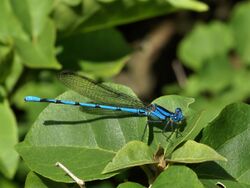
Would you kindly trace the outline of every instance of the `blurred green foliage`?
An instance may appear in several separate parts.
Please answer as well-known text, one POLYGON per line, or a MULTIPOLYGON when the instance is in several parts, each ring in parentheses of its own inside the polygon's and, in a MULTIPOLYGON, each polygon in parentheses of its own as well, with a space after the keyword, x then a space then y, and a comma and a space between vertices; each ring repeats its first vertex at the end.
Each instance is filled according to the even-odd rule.
MULTIPOLYGON (((62 106, 50 105, 46 108, 46 104, 25 104, 22 98, 27 95, 35 95, 47 97, 56 97, 66 89, 56 80, 56 71, 70 69, 93 78, 109 79, 119 74, 126 64, 134 50, 115 26, 121 25, 175 12, 180 12, 184 9, 200 12, 208 10, 208 6, 200 1, 192 0, 56 0, 22 0, 0 0, 0 7, 0 188, 22 187, 26 176, 25 188, 34 187, 68 187, 72 185, 58 182, 73 183, 71 179, 60 169, 53 165, 59 160, 80 177, 87 181, 108 179, 120 173, 123 180, 115 183, 121 187, 144 187, 136 182, 120 183, 128 177, 124 171, 133 167, 140 166, 145 172, 152 187, 161 187, 165 185, 172 187, 216 187, 216 182, 221 182, 228 187, 249 187, 249 153, 246 148, 250 147, 249 133, 250 111, 249 105, 241 103, 231 104, 249 99, 250 93, 250 68, 250 4, 248 0, 234 6, 228 21, 213 20, 208 23, 197 23, 178 45, 177 55, 183 67, 191 72, 186 77, 184 84, 174 83, 163 88, 163 93, 167 94, 174 93, 182 96, 172 95, 160 97, 154 101, 172 111, 178 106, 182 108, 186 117, 185 126, 179 135, 170 131, 164 135, 156 124, 144 129, 147 119, 133 117, 117 119, 104 119, 88 122, 88 120, 97 118, 97 116, 85 114, 76 108, 62 106), (163 173, 158 169, 170 164, 163 173), (22 157, 23 161, 18 159, 18 154, 22 157), (184 165, 173 165, 178 162, 184 165), (24 141, 18 144, 18 140, 24 141)), ((66 92, 58 97, 85 101, 85 98, 73 92, 66 92)), ((114 187, 110 180, 87 184, 87 187, 114 187)), ((131 90, 120 85, 110 85, 129 94, 135 95, 131 90)))

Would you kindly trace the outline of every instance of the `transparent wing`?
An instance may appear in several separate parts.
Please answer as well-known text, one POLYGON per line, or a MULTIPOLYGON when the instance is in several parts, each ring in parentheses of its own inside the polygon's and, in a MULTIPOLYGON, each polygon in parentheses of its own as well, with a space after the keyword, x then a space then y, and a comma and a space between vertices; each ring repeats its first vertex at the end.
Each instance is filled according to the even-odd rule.
POLYGON ((86 77, 82 76, 79 75, 73 72, 68 71, 64 71, 59 74, 59 80, 65 85, 69 88, 90 99, 101 104, 106 104, 119 106, 123 107, 127 107, 144 108, 145 106, 139 99, 135 97, 121 92, 117 90, 111 88, 101 83, 99 83, 86 77))

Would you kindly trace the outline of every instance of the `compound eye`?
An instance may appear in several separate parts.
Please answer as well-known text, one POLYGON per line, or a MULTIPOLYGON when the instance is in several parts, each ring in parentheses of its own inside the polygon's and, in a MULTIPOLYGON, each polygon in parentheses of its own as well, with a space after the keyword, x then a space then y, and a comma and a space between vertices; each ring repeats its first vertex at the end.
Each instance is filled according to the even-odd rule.
POLYGON ((180 113, 181 111, 181 109, 180 108, 176 108, 175 113, 180 113))

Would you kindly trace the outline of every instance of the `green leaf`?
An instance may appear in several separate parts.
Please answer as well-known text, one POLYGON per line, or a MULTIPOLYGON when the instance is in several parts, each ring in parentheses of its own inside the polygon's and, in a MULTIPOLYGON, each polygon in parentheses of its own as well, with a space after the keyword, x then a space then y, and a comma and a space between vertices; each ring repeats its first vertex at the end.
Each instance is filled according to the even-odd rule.
MULTIPOLYGON (((87 114, 79 110, 78 107, 73 106, 50 104, 40 115, 27 135, 24 142, 18 146, 18 151, 29 167, 34 171, 44 176, 57 181, 72 182, 69 178, 64 176, 63 172, 54 167, 55 162, 61 162, 76 174, 80 178, 86 181, 111 177, 116 174, 100 174, 104 168, 112 159, 117 151, 121 149, 127 142, 134 140, 140 140, 144 137, 144 142, 147 142, 147 132, 143 136, 143 131, 146 125, 146 118, 140 117, 113 118, 100 115, 87 114)), ((68 99, 78 101, 86 101, 86 98, 73 92, 67 92, 58 98, 63 99, 68 99)), ((116 88, 130 94, 134 94, 127 88, 115 85, 112 86, 116 88)), ((38 104, 29 104, 32 105, 40 105, 38 104)))
POLYGON ((48 17, 51 11, 53 5, 53 1, 47 0, 40 1, 36 0, 23 0, 22 2, 18 1, 11 1, 11 4, 16 17, 20 22, 25 31, 29 36, 34 36, 32 37, 37 38, 42 32, 47 25, 48 17))
POLYGON ((200 121, 201 116, 201 112, 197 112, 189 108, 189 105, 193 103, 195 99, 191 98, 190 98, 172 95, 167 95, 169 96, 164 96, 159 98, 152 102, 158 104, 169 110, 174 112, 176 107, 180 107, 183 111, 184 117, 185 115, 185 120, 182 124, 178 125, 173 124, 174 129, 170 128, 173 127, 169 124, 166 131, 162 133, 162 131, 166 125, 159 125, 149 124, 150 128, 150 135, 153 134, 153 138, 150 137, 150 138, 149 142, 151 147, 155 150, 159 147, 159 145, 165 149, 166 155, 168 155, 182 142, 186 140, 194 139, 198 134, 204 126, 204 124, 201 124, 200 121))
POLYGON ((218 186, 217 184, 219 183, 224 185, 224 187, 237 188, 243 188, 250 187, 246 185, 248 184, 241 183, 239 182, 231 176, 220 166, 217 163, 213 162, 205 162, 207 163, 203 163, 197 167, 196 167, 195 171, 199 177, 200 180, 204 185, 205 186, 210 188, 211 187, 217 188, 218 186))
POLYGON ((15 48, 23 63, 27 66, 34 68, 51 68, 58 69, 62 66, 56 61, 54 53, 55 53, 54 42, 55 44, 55 29, 53 24, 48 17, 53 5, 53 1, 48 0, 42 1, 25 0, 23 1, 3 1, 3 17, 5 20, 11 17, 11 22, 7 22, 3 25, 6 25, 6 29, 1 31, 4 38, 13 40, 15 48), (14 26, 8 26, 11 24, 15 24, 15 29, 14 26), (9 30, 13 29, 14 31, 9 30), (9 33, 6 31, 10 31, 9 33))
POLYGON ((13 63, 13 65, 11 67, 10 72, 5 81, 5 85, 6 89, 9 93, 12 91, 19 79, 21 75, 23 70, 23 66, 21 62, 19 57, 18 56, 14 56, 13 63))
POLYGON ((118 184, 120 185, 116 188, 143 188, 145 187, 137 183, 131 182, 124 182, 126 183, 118 184))
POLYGON ((87 31, 91 31, 119 25, 149 18, 169 13, 179 8, 185 8, 200 11, 204 11, 208 8, 205 4, 191 0, 186 0, 178 1, 177 3, 172 0, 145 0, 141 1, 131 0, 121 1, 117 0, 111 1, 91 1, 83 0, 80 14, 72 8, 66 6, 63 3, 59 4, 55 7, 54 16, 55 21, 60 28, 69 32, 76 30, 87 31))
POLYGON ((244 62, 245 63, 250 64, 250 31, 249 21, 250 23, 250 14, 249 10, 250 6, 250 2, 246 2, 248 1, 240 3, 241 4, 236 5, 233 11, 232 16, 230 23, 234 36, 235 39, 236 49, 239 54, 244 62))
POLYGON ((0 38, 8 44, 12 44, 13 43, 11 39, 11 37, 15 36, 16 37, 25 38, 26 36, 25 32, 23 31, 21 23, 18 20, 13 11, 13 8, 11 4, 13 1, 5 0, 1 0, 0 3, 1 10, 0 13, 0 26, 1 24, 0 31, 0 38), (7 20, 9 21, 6 21, 7 20))
MULTIPOLYGON (((22 128, 27 128, 27 125, 32 125, 35 120, 40 113, 47 105, 48 104, 43 103, 32 105, 29 103, 25 103, 24 98, 24 96, 31 95, 39 96, 44 97, 55 97, 59 94, 63 92, 64 88, 60 85, 59 86, 58 80, 55 79, 55 75, 49 74, 44 76, 46 77, 45 78, 38 81, 31 81, 24 84, 16 90, 12 98, 12 103, 13 103, 20 109, 24 110, 25 112, 19 120, 19 125, 23 125, 25 126, 20 126, 19 131, 19 133, 22 133, 22 128)), ((32 75, 28 75, 31 76, 30 80, 36 80, 37 78, 32 75)), ((37 76, 41 77, 43 73, 47 73, 45 72, 40 72, 37 76)))
POLYGON ((67 186, 66 185, 62 183, 54 182, 52 181, 37 175, 38 174, 36 174, 32 172, 30 172, 27 176, 25 183, 25 188, 35 188, 33 187, 40 188, 67 188, 67 186))
POLYGON ((0 84, 4 82, 10 73, 11 69, 13 65, 13 49, 9 48, 10 47, 2 46, 0 44, 0 84))
POLYGON ((204 187, 200 181, 199 180, 197 176, 192 170, 187 167, 183 166, 171 166, 168 168, 160 174, 152 185, 152 188, 172 187, 177 188, 189 187, 196 188, 202 188, 204 187))
POLYGON ((168 0, 169 3, 173 6, 177 8, 190 9, 190 10, 201 11, 201 12, 206 11, 208 10, 208 6, 202 2, 201 2, 194 0, 177 0, 179 1, 173 0, 168 0))
POLYGON ((14 146, 17 142, 18 141, 17 134, 17 127, 15 117, 12 111, 9 106, 8 101, 4 100, 0 102, 0 113, 1 111, 0 120, 0 171, 8 178, 12 178, 14 175, 16 171, 18 163, 18 155, 14 148, 14 146))
POLYGON ((116 175, 113 173, 102 175, 101 173, 106 164, 114 157, 114 152, 105 150, 100 148, 95 149, 73 145, 74 146, 39 146, 30 144, 26 141, 21 143, 17 145, 17 150, 25 161, 30 169, 45 177, 56 181, 72 183, 73 181, 69 176, 65 176, 65 172, 61 169, 55 166, 56 163, 59 162, 66 166, 66 167, 78 177, 86 181, 90 181, 98 179, 104 179, 116 175))
POLYGON ((250 147, 249 133, 250 134, 249 124, 250 120, 250 109, 249 105, 240 103, 236 103, 227 106, 213 122, 203 131, 202 142, 212 147, 219 153, 224 156, 228 159, 227 163, 222 162, 218 162, 228 173, 238 181, 246 184, 250 184, 250 176, 249 172, 250 162, 250 154, 247 148, 250 147))
POLYGON ((8 181, 8 180, 1 177, 0 178, 0 187, 3 188, 16 188, 20 187, 18 186, 12 181, 8 181))
POLYGON ((19 55, 22 59, 25 65, 31 68, 50 68, 57 69, 61 68, 61 66, 57 61, 55 58, 55 50, 54 46, 55 40, 55 29, 52 22, 48 20, 46 25, 36 38, 32 38, 32 41, 28 39, 25 39, 15 38, 15 46, 17 51, 19 55))
POLYGON ((96 76, 107 77, 113 76, 121 71, 124 65, 127 60, 128 60, 131 49, 128 45, 125 40, 122 36, 117 30, 113 29, 108 29, 87 33, 82 33, 64 39, 60 43, 63 49, 63 53, 58 57, 64 66, 68 69, 76 69, 76 66, 79 66, 86 73, 91 74, 96 76))
POLYGON ((188 140, 185 144, 173 152, 169 161, 173 162, 188 163, 199 163, 203 162, 216 160, 227 161, 226 158, 225 158, 219 154, 214 150, 208 146, 203 144, 201 144, 191 140, 188 140))
POLYGON ((153 158, 154 154, 154 153, 148 145, 142 142, 136 141, 132 141, 128 143, 116 153, 115 157, 112 160, 105 168, 103 171, 103 173, 107 173, 135 166, 140 166, 140 165, 156 163, 153 158))
POLYGON ((194 74, 188 78, 187 82, 185 86, 185 95, 196 96, 200 96, 201 94, 205 92, 209 92, 214 95, 218 93, 219 94, 225 90, 232 84, 233 84, 232 79, 232 75, 235 75, 235 78, 238 74, 238 71, 235 71, 231 65, 229 60, 227 56, 226 55, 224 56, 218 56, 205 60, 204 59, 203 65, 200 69, 198 73, 194 74), (217 78, 219 77, 220 79, 217 78))
POLYGON ((197 71, 201 68, 203 64, 206 60, 217 56, 221 56, 225 55, 232 49, 233 45, 233 37, 231 32, 227 25, 217 21, 211 23, 207 25, 201 24, 196 26, 194 29, 181 43, 178 50, 178 55, 185 65, 197 71))

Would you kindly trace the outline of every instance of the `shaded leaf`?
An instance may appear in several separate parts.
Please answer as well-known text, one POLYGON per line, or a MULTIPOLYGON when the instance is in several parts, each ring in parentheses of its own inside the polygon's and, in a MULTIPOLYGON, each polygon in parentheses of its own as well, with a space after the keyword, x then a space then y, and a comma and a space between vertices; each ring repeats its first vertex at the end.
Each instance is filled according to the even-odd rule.
POLYGON ((126 183, 118 184, 120 185, 116 188, 143 188, 145 187, 137 183, 131 182, 124 182, 126 183))
POLYGON ((246 148, 250 148, 250 142, 249 137, 250 131, 249 127, 250 117, 250 107, 246 104, 239 103, 237 104, 232 104, 225 107, 218 117, 204 130, 202 138, 202 142, 214 148, 215 150, 228 159, 228 163, 218 162, 228 173, 238 181, 242 183, 249 184, 250 177, 249 170, 250 165, 249 164, 250 153, 246 148))
POLYGON ((107 29, 88 33, 80 33, 77 35, 71 36, 66 38, 61 41, 60 45, 62 45, 63 51, 59 56, 60 61, 61 61, 65 68, 73 70, 81 68, 83 72, 97 76, 106 77, 114 76, 115 74, 119 73, 128 59, 131 49, 126 42, 122 36, 117 30, 113 29, 107 29))
POLYGON ((16 188, 20 187, 17 185, 12 181, 7 181, 9 180, 2 178, 4 177, 0 177, 0 187, 3 188, 16 188))
POLYGON ((33 187, 40 188, 66 188, 67 186, 65 184, 61 183, 54 182, 40 176, 39 176, 36 174, 32 172, 30 172, 27 176, 25 183, 25 188, 35 188, 33 187))

